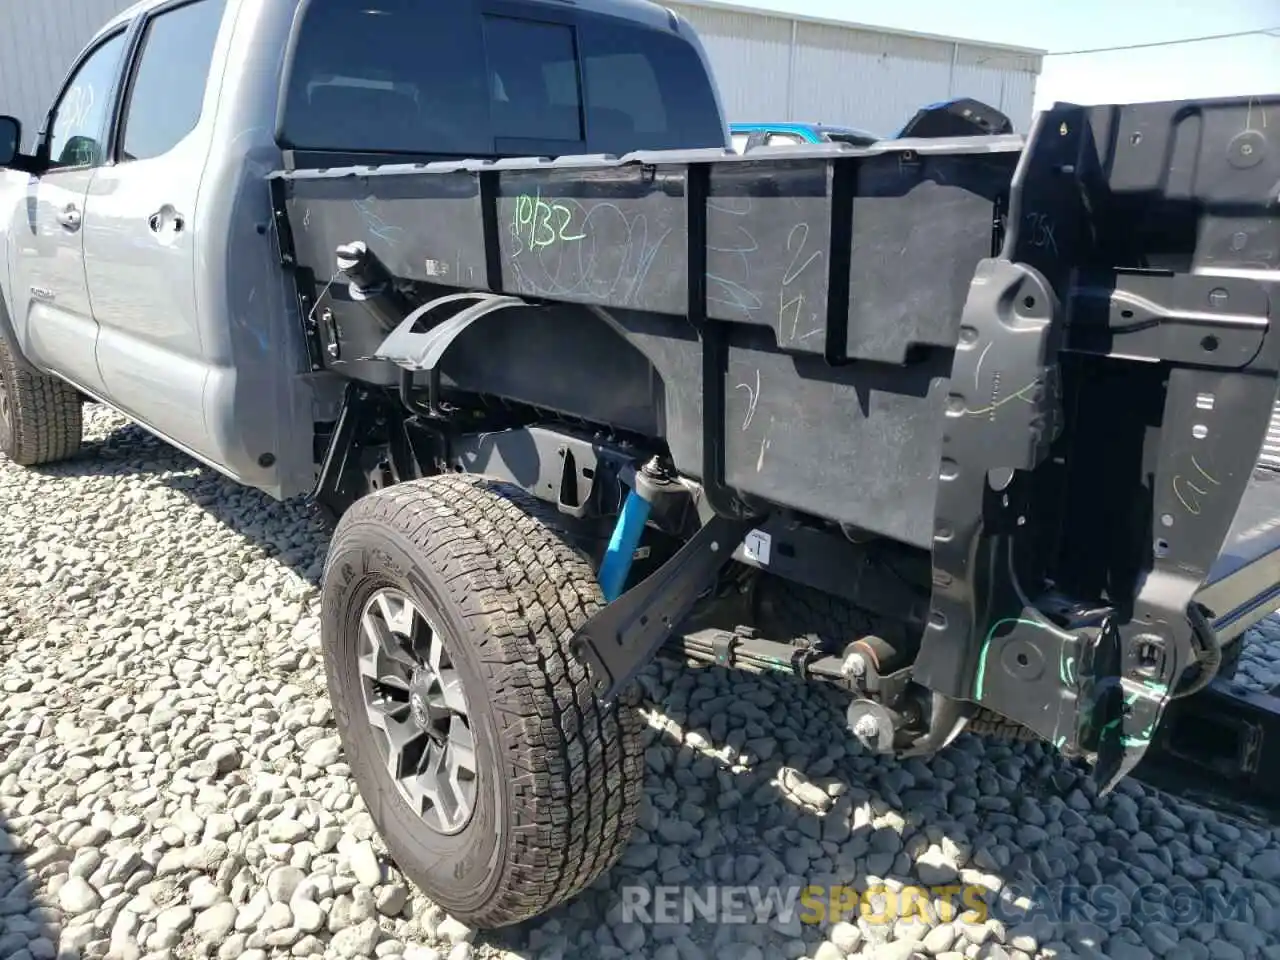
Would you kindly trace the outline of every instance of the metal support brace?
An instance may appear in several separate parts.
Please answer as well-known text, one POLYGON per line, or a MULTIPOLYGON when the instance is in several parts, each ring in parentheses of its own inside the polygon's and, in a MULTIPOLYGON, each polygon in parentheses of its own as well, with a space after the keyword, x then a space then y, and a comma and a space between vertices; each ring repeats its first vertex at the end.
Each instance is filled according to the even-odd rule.
POLYGON ((657 653, 674 629, 687 617, 703 592, 710 586, 754 525, 750 522, 714 515, 679 551, 651 575, 592 617, 572 640, 576 655, 589 666, 596 695, 610 703, 657 653))

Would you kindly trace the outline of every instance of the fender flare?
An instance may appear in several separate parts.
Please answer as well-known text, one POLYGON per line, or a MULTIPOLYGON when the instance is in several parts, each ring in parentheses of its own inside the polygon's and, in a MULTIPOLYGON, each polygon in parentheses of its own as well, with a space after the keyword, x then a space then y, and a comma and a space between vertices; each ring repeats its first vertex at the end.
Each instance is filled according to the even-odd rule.
POLYGON ((9 312, 3 290, 0 290, 0 338, 4 341, 8 348, 10 356, 19 367, 32 375, 45 376, 45 372, 32 363, 25 355, 16 337, 16 331, 9 312))

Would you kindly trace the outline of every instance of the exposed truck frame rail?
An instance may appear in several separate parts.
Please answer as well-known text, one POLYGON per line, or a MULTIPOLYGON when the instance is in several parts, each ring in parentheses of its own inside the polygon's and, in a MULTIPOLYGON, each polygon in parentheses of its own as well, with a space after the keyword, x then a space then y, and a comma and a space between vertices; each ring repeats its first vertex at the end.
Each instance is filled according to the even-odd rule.
MULTIPOLYGON (((1276 606, 1235 570, 1214 569, 1252 476, 1276 395, 1280 342, 1273 327, 1280 243, 1274 214, 1280 158, 1249 120, 1280 98, 1088 107, 1060 104, 1040 115, 1031 136, 894 141, 856 150, 842 146, 767 148, 741 158, 715 151, 280 172, 272 177, 283 264, 294 272, 312 364, 353 378, 346 409, 330 443, 318 495, 339 504, 370 475, 392 480, 480 463, 577 517, 618 518, 612 548, 628 547, 632 496, 666 517, 679 545, 664 563, 590 619, 575 640, 601 695, 613 698, 688 616, 732 557, 758 567, 790 563, 790 578, 812 583, 833 564, 865 559, 868 539, 928 560, 916 631, 898 643, 865 637, 841 650, 793 656, 784 666, 851 689, 855 733, 896 753, 937 750, 981 710, 1012 721, 1095 765, 1104 790, 1134 769, 1172 699, 1203 686, 1222 662, 1222 639, 1276 606), (375 468, 352 471, 351 417, 393 422, 375 468)), ((702 638, 721 660, 755 641, 730 634, 702 638)), ((856 576, 834 584, 836 593, 865 602, 856 576)))

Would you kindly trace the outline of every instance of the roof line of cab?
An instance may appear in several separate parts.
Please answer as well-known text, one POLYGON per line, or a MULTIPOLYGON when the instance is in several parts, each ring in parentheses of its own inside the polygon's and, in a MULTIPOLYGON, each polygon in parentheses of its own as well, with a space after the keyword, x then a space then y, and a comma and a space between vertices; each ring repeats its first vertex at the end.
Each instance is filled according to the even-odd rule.
MULTIPOLYGON (((654 29, 662 29, 675 33, 684 33, 683 27, 686 21, 672 10, 652 0, 573 0, 573 7, 578 10, 592 13, 609 15, 643 24, 654 29)), ((169 0, 139 0, 111 18, 98 30, 93 39, 95 41, 104 35, 171 1, 169 0)), ((531 6, 565 6, 565 0, 520 0, 531 6)), ((302 3, 308 0, 274 0, 278 2, 302 3)))

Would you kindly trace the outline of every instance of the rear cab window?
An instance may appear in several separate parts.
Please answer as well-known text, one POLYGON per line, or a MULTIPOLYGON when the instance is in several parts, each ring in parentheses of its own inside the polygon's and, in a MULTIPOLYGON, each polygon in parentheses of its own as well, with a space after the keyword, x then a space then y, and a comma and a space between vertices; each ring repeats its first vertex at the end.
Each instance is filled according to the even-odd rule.
POLYGON ((711 83, 696 48, 671 31, 554 4, 477 0, 425 3, 420 0, 308 0, 301 6, 292 42, 278 132, 281 145, 299 152, 456 157, 622 153, 637 149, 724 147, 724 129, 711 83))

